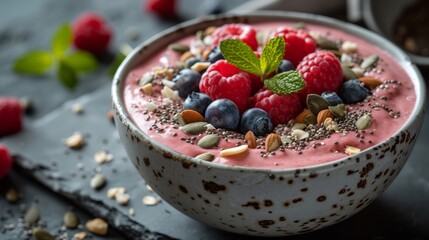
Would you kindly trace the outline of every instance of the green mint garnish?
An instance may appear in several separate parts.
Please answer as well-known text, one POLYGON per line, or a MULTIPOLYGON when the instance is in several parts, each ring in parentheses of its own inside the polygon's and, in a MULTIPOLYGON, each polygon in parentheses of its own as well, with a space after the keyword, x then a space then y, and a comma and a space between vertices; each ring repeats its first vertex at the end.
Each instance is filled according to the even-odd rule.
POLYGON ((33 75, 39 75, 43 74, 49 70, 52 66, 54 62, 54 59, 49 51, 37 50, 33 50, 23 55, 16 59, 14 63, 13 70, 18 73, 28 74, 33 75))
POLYGON ((57 72, 57 76, 61 82, 64 86, 70 89, 73 89, 78 83, 78 79, 76 73, 76 71, 63 61, 60 61, 58 65, 57 72))
POLYGON ((220 46, 220 50, 225 59, 227 59, 228 62, 242 70, 256 75, 260 75, 261 73, 260 61, 249 46, 240 40, 234 39, 229 39, 221 41, 220 46))
POLYGON ((273 38, 267 43, 263 49, 260 59, 260 67, 264 76, 266 76, 275 71, 276 71, 278 67, 283 59, 284 54, 285 50, 285 42, 283 37, 279 36, 276 36, 278 37, 273 38))
POLYGON ((76 87, 78 83, 78 74, 95 70, 98 66, 98 63, 95 57, 90 53, 82 51, 69 51, 72 41, 72 30, 70 24, 63 24, 55 32, 51 40, 51 47, 50 51, 46 50, 34 50, 22 55, 16 59, 13 66, 13 70, 17 73, 21 74, 36 75, 42 75, 48 72, 54 66, 56 74, 61 83, 67 88, 72 89, 76 87))
POLYGON ((286 44, 283 37, 278 36, 269 40, 269 41, 263 48, 260 59, 258 58, 250 47, 242 41, 234 39, 229 39, 221 41, 220 45, 220 49, 223 56, 228 62, 242 70, 259 76, 264 83, 265 86, 274 93, 279 94, 289 94, 294 92, 298 92, 306 86, 303 78, 299 72, 295 71, 290 71, 277 74, 271 78, 267 79, 271 74, 277 70, 283 59, 286 44))
POLYGON ((298 92, 305 87, 305 83, 303 78, 301 74, 294 70, 290 70, 292 71, 283 72, 278 74, 271 78, 264 81, 264 85, 274 93, 279 94, 289 94, 294 92, 298 92))
POLYGON ((72 30, 70 25, 68 24, 62 24, 57 30, 52 38, 51 46, 52 52, 56 58, 61 59, 70 47, 72 40, 72 30))

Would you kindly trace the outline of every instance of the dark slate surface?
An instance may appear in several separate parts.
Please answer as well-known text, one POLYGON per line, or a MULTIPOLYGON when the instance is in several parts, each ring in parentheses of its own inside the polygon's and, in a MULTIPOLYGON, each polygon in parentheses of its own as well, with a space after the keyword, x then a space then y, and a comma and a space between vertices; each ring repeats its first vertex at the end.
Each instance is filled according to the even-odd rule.
MULTIPOLYGON (((22 203, 29 203, 34 200, 33 196, 52 207, 42 217, 50 231, 55 232, 59 230, 59 222, 66 207, 73 203, 84 219, 97 216, 107 218, 111 226, 115 226, 119 233, 112 230, 109 234, 110 239, 162 239, 166 238, 187 239, 256 239, 222 232, 195 221, 178 212, 166 203, 162 202, 155 206, 146 206, 140 201, 144 195, 157 195, 146 190, 144 182, 138 175, 129 161, 120 143, 113 124, 106 118, 110 107, 110 79, 105 73, 107 62, 96 72, 82 77, 80 86, 74 91, 65 90, 58 82, 53 73, 37 78, 12 74, 10 69, 13 59, 30 49, 49 48, 49 39, 56 27, 64 21, 69 21, 85 10, 96 10, 104 15, 113 26, 116 34, 110 52, 115 52, 120 44, 128 43, 132 46, 178 21, 164 21, 141 11, 141 2, 129 0, 116 1, 110 0, 76 0, 72 1, 40 0, 36 2, 29 0, 3 0, 0 11, 0 95, 9 95, 33 98, 36 112, 25 119, 25 129, 19 134, 2 138, 0 142, 9 146, 16 157, 17 166, 9 178, 0 182, 1 189, 12 183, 28 197, 22 198, 22 203), (125 186, 132 199, 128 206, 120 206, 114 201, 105 196, 109 187, 125 186), (86 135, 87 144, 81 150, 70 150, 63 144, 63 140, 78 130, 86 135), (108 184, 96 192, 89 185, 90 177, 96 172, 103 172, 107 176, 108 184), (105 150, 114 155, 113 161, 102 165, 96 164, 93 158, 94 152, 105 150), (141 35, 135 40, 127 39, 125 32, 132 25, 141 35), (77 115, 70 110, 73 103, 81 103, 86 111, 81 115, 77 115), (130 208, 134 208, 136 212, 135 216, 130 216, 128 212, 130 208), (43 185, 37 184, 26 176, 32 176, 43 185)), ((429 152, 427 147, 429 142, 429 117, 427 116, 422 132, 408 163, 398 177, 383 195, 362 212, 351 218, 332 227, 310 234, 288 238, 289 239, 345 239, 429 239, 429 209, 427 205, 429 198, 429 165, 425 159, 429 152)), ((22 214, 19 205, 10 205, 0 196, 0 228, 8 222, 1 222, 6 214, 7 221, 18 221, 22 214)), ((9 231, 0 231, 0 239, 16 239, 17 232, 9 231)), ((223 1, 227 5, 231 6, 241 1, 223 1)), ((429 76, 427 69, 423 69, 424 75, 429 76)), ((110 59, 105 56, 101 59, 110 59)))

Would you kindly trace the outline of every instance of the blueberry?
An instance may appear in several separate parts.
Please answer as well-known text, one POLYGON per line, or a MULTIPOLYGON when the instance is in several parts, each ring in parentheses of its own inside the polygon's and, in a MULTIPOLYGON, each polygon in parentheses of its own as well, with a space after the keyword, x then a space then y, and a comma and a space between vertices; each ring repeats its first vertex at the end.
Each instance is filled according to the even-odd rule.
POLYGON ((343 101, 338 95, 336 92, 323 92, 321 95, 321 97, 325 99, 331 107, 332 106, 336 106, 343 103, 343 101))
POLYGON ((344 82, 341 87, 340 91, 338 93, 339 97, 344 101, 344 103, 352 104, 357 103, 362 101, 368 96, 370 92, 367 88, 363 86, 359 80, 355 79, 351 79, 344 82))
POLYGON ((235 103, 228 99, 219 99, 212 102, 207 108, 205 114, 205 118, 207 122, 212 124, 215 128, 222 128, 231 130, 235 130, 238 126, 240 118, 240 113, 238 108, 235 103))
POLYGON ((296 69, 295 68, 295 67, 290 61, 283 59, 277 70, 277 73, 280 73, 288 71, 296 69))
POLYGON ((243 114, 240 121, 240 131, 244 134, 248 132, 248 131, 252 131, 253 132, 255 136, 263 136, 273 131, 273 125, 270 117, 267 112, 261 109, 257 108, 251 108, 247 110, 246 110, 243 114))
POLYGON ((215 47, 209 54, 208 57, 208 61, 211 63, 213 63, 219 60, 224 59, 223 55, 222 55, 220 50, 219 47, 215 47))
POLYGON ((203 93, 197 92, 191 92, 193 93, 189 94, 183 103, 183 109, 192 109, 200 113, 204 116, 206 109, 208 106, 212 101, 212 99, 207 95, 203 93))
POLYGON ((179 72, 179 74, 174 77, 173 81, 175 84, 173 88, 174 90, 178 90, 179 94, 180 97, 185 98, 192 92, 195 91, 199 91, 199 83, 201 79, 201 74, 198 72, 194 70, 190 69, 184 69, 179 72))

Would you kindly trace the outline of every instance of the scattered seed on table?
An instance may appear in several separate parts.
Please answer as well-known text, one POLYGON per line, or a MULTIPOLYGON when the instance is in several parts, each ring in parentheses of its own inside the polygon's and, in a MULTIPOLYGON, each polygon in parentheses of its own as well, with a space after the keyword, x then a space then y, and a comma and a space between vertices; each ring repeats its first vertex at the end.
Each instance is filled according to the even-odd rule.
POLYGON ((161 201, 152 196, 148 195, 148 196, 143 197, 142 201, 144 205, 149 206, 154 206, 158 204, 161 201))
POLYGON ((76 114, 80 114, 84 113, 84 109, 83 105, 79 103, 76 103, 72 105, 72 111, 76 114))
POLYGON ((94 218, 96 219, 89 220, 86 224, 86 228, 93 233, 99 235, 106 235, 108 231, 108 223, 102 219, 100 218, 94 218))
POLYGON ((7 190, 5 197, 8 202, 10 203, 14 203, 18 201, 19 197, 19 195, 15 188, 9 188, 11 189, 7 190))
POLYGON ((33 237, 37 240, 53 240, 55 239, 50 233, 43 229, 39 228, 35 228, 31 231, 33 231, 33 237))
POLYGON ((126 189, 123 187, 114 187, 109 189, 108 189, 107 193, 107 197, 110 199, 115 199, 118 194, 122 194, 126 192, 126 189))
POLYGON ((134 208, 130 208, 128 211, 128 214, 131 216, 135 216, 135 209, 134 208))
POLYGON ((64 214, 63 218, 63 222, 66 227, 71 228, 76 228, 78 226, 79 222, 79 220, 77 216, 74 211, 70 209, 64 214))
POLYGON ((24 216, 24 222, 31 225, 31 224, 35 224, 40 218, 40 212, 37 206, 33 205, 27 210, 24 216))
POLYGON ((95 153, 94 156, 95 161, 100 164, 106 163, 112 161, 113 157, 113 155, 108 153, 105 151, 99 151, 95 153))
POLYGON ((73 240, 82 240, 86 239, 88 235, 87 234, 86 232, 78 232, 73 235, 73 240))
POLYGON ((106 184, 107 180, 103 174, 101 173, 100 173, 93 176, 90 182, 90 186, 94 189, 99 189, 103 187, 106 184))
POLYGON ((117 194, 115 198, 117 203, 120 205, 124 205, 123 206, 128 204, 130 199, 130 196, 128 194, 124 193, 119 193, 121 194, 117 194))
POLYGON ((72 149, 78 149, 82 147, 84 145, 85 141, 83 134, 79 133, 81 132, 77 132, 72 135, 73 136, 68 137, 65 141, 66 146, 67 146, 72 149))

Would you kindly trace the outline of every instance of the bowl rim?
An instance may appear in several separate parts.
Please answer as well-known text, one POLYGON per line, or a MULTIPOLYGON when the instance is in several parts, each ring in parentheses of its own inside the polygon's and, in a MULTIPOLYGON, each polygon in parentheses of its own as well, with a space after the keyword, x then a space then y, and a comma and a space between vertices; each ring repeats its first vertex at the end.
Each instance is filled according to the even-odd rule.
MULTIPOLYGON (((355 157, 364 155, 369 151, 386 143, 392 141, 402 133, 404 129, 412 128, 412 126, 420 117, 423 118, 426 104, 426 88, 421 74, 416 65, 412 63, 409 57, 405 52, 385 38, 371 31, 350 23, 324 16, 315 14, 287 11, 263 10, 250 13, 228 13, 208 15, 183 22, 166 29, 153 36, 140 44, 130 52, 118 68, 113 78, 111 92, 112 96, 113 108, 121 121, 142 139, 151 141, 154 150, 170 153, 173 157, 169 160, 176 161, 183 161, 208 168, 243 172, 275 174, 283 174, 287 175, 299 172, 304 174, 317 171, 319 173, 327 171, 337 166, 355 163, 355 157), (387 140, 373 146, 354 155, 345 157, 329 162, 297 168, 279 169, 270 169, 228 165, 201 160, 180 153, 167 147, 156 141, 154 141, 136 125, 129 115, 123 103, 123 84, 130 69, 140 62, 139 55, 143 50, 147 50, 149 46, 155 43, 159 38, 176 34, 190 28, 203 29, 201 25, 213 23, 225 23, 236 22, 249 23, 274 21, 275 20, 282 21, 303 22, 332 27, 339 30, 356 36, 365 38, 368 41, 379 45, 377 46, 389 53, 392 57, 396 58, 403 69, 409 76, 412 81, 415 88, 416 102, 413 110, 409 118, 400 129, 387 140)), ((180 39, 183 35, 175 39, 180 39)), ((154 51, 157 52, 162 49, 154 51)))

